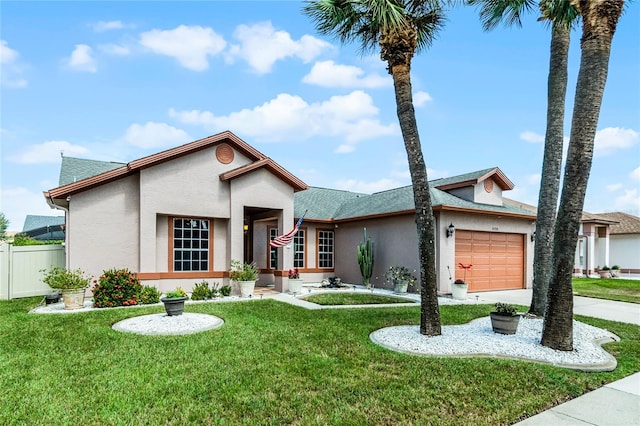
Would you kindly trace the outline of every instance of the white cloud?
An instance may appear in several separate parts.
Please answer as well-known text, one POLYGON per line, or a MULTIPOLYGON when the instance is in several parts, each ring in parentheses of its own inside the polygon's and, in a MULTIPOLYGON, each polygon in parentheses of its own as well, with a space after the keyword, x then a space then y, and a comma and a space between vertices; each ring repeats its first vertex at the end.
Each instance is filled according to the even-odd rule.
POLYGON ((222 52, 226 45, 225 40, 211 29, 199 26, 189 26, 181 25, 172 30, 154 30, 142 33, 139 40, 140 44, 145 47, 158 54, 169 56, 174 58, 183 66, 188 69, 195 71, 203 71, 209 68, 208 56, 214 56, 222 52))
POLYGON ((521 139, 527 142, 534 143, 544 143, 545 139, 545 137, 544 136, 534 132, 530 131, 525 131, 520 134, 520 139, 521 139))
POLYGON ((79 44, 74 46, 75 47, 67 63, 70 68, 77 71, 90 72, 94 73, 97 71, 97 67, 95 61, 93 57, 93 51, 91 47, 87 45, 83 44, 79 44))
POLYGON ((606 185, 606 190, 610 192, 613 192, 618 191, 623 188, 623 185, 620 183, 614 183, 616 184, 612 184, 606 185))
POLYGON ((638 133, 632 129, 628 129, 615 127, 610 127, 597 131, 595 136, 594 155, 601 155, 603 156, 611 154, 617 150, 622 149, 630 148, 638 142, 638 133))
POLYGON ((98 46, 101 51, 107 54, 118 56, 126 56, 131 53, 131 49, 126 46, 115 44, 103 44, 98 46))
POLYGON ((56 164, 60 162, 61 152, 67 155, 73 156, 88 153, 87 149, 79 145, 76 145, 66 141, 47 141, 40 144, 32 145, 28 147, 20 154, 9 156, 8 161, 21 164, 42 164, 47 163, 52 164, 56 164))
POLYGON ((382 76, 375 74, 365 75, 365 71, 359 67, 348 65, 340 65, 331 60, 316 62, 309 73, 303 77, 303 82, 324 87, 371 88, 383 87, 392 85, 392 81, 390 77, 382 76))
POLYGON ((0 197, 2 200, 2 211, 10 222, 8 228, 11 231, 22 231, 27 214, 35 215, 54 216, 63 216, 62 210, 57 210, 50 208, 45 199, 42 192, 34 192, 24 187, 3 187, 0 191, 0 197))
MULTIPOLYGON (((379 112, 369 95, 361 91, 355 91, 347 95, 332 97, 324 102, 308 103, 300 97, 288 94, 280 94, 275 98, 251 109, 246 109, 223 116, 217 116, 208 111, 177 111, 171 108, 169 115, 183 123, 188 124, 202 125, 209 131, 219 131, 230 129, 259 141, 267 142, 288 141, 294 134, 298 141, 321 135, 339 137, 344 144, 353 145, 363 140, 398 134, 398 129, 395 123, 384 125, 376 118, 379 112)), ((340 147, 340 151, 354 150, 349 147, 340 147)))
POLYGON ((18 63, 19 53, 15 50, 8 47, 8 42, 4 40, 0 40, 0 64, 2 64, 2 71, 0 74, 0 82, 3 87, 12 88, 25 88, 28 84, 27 80, 22 77, 23 67, 18 63))
POLYGON ((234 32, 234 36, 240 43, 232 46, 226 59, 231 62, 236 58, 244 59, 257 74, 264 74, 270 72, 273 65, 276 61, 291 57, 297 57, 306 64, 315 58, 323 51, 331 47, 329 43, 308 35, 304 35, 298 40, 293 40, 288 32, 281 30, 277 32, 270 22, 263 22, 251 26, 245 25, 239 25, 234 32))
POLYGON ((179 145, 193 140, 185 131, 171 126, 165 123, 148 122, 142 125, 138 124, 130 125, 125 134, 120 140, 127 144, 146 149, 155 148, 163 148, 168 146, 179 145))
POLYGON ((121 29, 125 28, 125 26, 122 22, 118 20, 113 20, 115 21, 99 21, 92 26, 94 31, 97 32, 105 32, 105 31, 121 29))
POLYGON ((428 102, 432 101, 432 97, 426 92, 422 91, 419 91, 413 94, 413 103, 415 107, 421 107, 425 105, 428 102))
POLYGON ((629 190, 625 190, 623 195, 616 197, 614 203, 615 211, 624 211, 629 212, 632 214, 638 215, 640 211, 640 195, 638 189, 631 189, 629 190))
POLYGON ((632 180, 632 181, 639 182, 640 182, 640 167, 638 167, 632 171, 629 176, 632 180))

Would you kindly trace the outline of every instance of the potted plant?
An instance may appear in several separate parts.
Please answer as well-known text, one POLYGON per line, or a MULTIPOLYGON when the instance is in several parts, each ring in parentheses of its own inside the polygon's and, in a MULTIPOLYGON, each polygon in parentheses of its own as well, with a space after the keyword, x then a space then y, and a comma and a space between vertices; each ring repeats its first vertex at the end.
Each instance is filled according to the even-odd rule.
POLYGON ((165 309, 168 316, 178 316, 183 314, 184 310, 184 304, 188 297, 185 290, 178 286, 175 290, 167 292, 164 297, 160 298, 164 305, 165 309))
POLYGON ((86 289, 89 285, 92 278, 83 271, 79 269, 72 270, 63 268, 57 266, 53 266, 48 270, 41 270, 44 274, 43 282, 53 289, 61 290, 64 305, 66 310, 79 309, 84 307, 84 298, 86 289))
POLYGON ((598 272, 601 278, 611 278, 612 275, 609 267, 605 265, 600 270, 599 268, 598 272))
POLYGON ((519 323, 520 316, 516 311, 516 307, 510 304, 499 302, 495 304, 495 311, 491 312, 490 315, 493 331, 496 333, 511 335, 515 334, 519 323))
POLYGON ((611 276, 612 278, 616 278, 620 276, 620 269, 619 265, 613 265, 610 270, 611 276))
POLYGON ((289 285, 289 291, 294 295, 301 292, 303 283, 303 281, 300 277, 298 267, 293 269, 289 269, 288 273, 289 285))
POLYGON ((467 298, 468 284, 466 281, 466 274, 467 270, 471 269, 472 265, 471 264, 465 265, 459 262, 459 268, 464 270, 463 279, 456 279, 452 285, 452 299, 463 300, 467 298))
MULTIPOLYGON (((393 284, 394 288, 394 293, 406 293, 409 286, 413 286, 417 280, 413 274, 407 267, 403 266, 391 266, 385 273, 385 283, 389 283, 393 284)), ((413 272, 415 273, 415 269, 413 272)))
POLYGON ((237 282, 240 290, 241 297, 250 297, 254 290, 256 281, 258 280, 258 270, 255 263, 243 263, 237 260, 232 260, 230 264, 231 269, 229 274, 231 281, 237 282))

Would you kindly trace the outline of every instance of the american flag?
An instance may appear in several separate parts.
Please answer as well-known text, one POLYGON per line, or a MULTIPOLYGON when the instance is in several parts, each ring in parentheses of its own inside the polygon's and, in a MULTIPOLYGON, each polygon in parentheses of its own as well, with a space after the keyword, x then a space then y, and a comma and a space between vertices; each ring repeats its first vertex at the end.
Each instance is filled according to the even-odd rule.
POLYGON ((282 247, 288 245, 292 241, 300 226, 307 212, 306 210, 302 216, 301 216, 292 230, 286 234, 277 237, 273 239, 270 243, 270 247, 275 248, 282 247))

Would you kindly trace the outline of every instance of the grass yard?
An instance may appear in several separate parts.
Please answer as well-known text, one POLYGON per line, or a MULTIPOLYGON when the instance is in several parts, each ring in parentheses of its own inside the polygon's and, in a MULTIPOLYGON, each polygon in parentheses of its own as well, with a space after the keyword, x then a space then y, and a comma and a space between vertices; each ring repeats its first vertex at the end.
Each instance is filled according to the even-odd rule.
POLYGON ((613 278, 609 279, 603 278, 573 278, 573 291, 575 295, 627 302, 636 303, 640 303, 640 280, 632 280, 620 278, 613 278))
POLYGON ((344 292, 332 292, 330 293, 322 293, 304 297, 303 300, 320 305, 351 305, 374 304, 410 303, 414 302, 413 300, 397 297, 376 294, 344 292))
MULTIPOLYGON (((419 307, 319 310, 311 311, 272 300, 256 300, 251 302, 187 304, 186 311, 213 314, 226 320, 221 328, 192 335, 155 337, 113 332, 111 324, 133 316, 162 312, 162 307, 130 308, 71 314, 36 315, 27 313, 41 298, 0 301, 0 424, 87 425, 197 424, 318 425, 336 424, 365 425, 378 424, 507 425, 640 370, 640 327, 602 320, 580 319, 618 334, 623 340, 605 346, 618 360, 618 369, 608 373, 583 373, 547 365, 490 358, 446 358, 413 356, 389 351, 370 342, 368 335, 379 327, 419 323, 419 307)), ((489 313, 492 305, 441 306, 442 324, 460 324, 489 313)))

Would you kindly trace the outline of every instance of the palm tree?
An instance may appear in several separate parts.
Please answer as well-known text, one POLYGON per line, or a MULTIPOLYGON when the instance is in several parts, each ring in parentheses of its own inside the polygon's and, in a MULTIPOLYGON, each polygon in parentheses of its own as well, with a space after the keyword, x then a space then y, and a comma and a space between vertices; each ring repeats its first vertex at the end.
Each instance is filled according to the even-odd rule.
POLYGON ((552 278, 550 282, 547 307, 544 323, 541 344, 557 350, 573 351, 573 310, 572 277, 575 252, 587 185, 592 162, 594 141, 607 76, 612 38, 624 6, 624 0, 572 0, 582 17, 581 59, 577 82, 570 136, 569 149, 565 169, 561 199, 554 233, 552 278))
POLYGON ((435 267, 435 222, 433 214, 426 169, 419 137, 413 104, 410 75, 411 62, 414 54, 430 46, 438 30, 442 28, 444 22, 442 6, 438 0, 316 0, 308 2, 302 11, 315 22, 317 31, 324 35, 334 35, 342 42, 358 42, 364 52, 380 49, 380 58, 386 62, 394 83, 397 113, 406 150, 413 187, 420 267, 421 291, 421 310, 420 333, 429 336, 441 335, 441 328, 435 267))
MULTIPOLYGON (((551 25, 551 39, 547 99, 547 124, 545 136, 545 144, 536 223, 534 255, 534 273, 532 299, 529 314, 544 316, 552 264, 553 230, 555 221, 561 171, 565 104, 568 74, 567 69, 571 27, 578 16, 576 8, 565 0, 543 0, 538 4, 543 16, 539 19, 551 25)), ((503 20, 509 25, 521 25, 521 15, 534 8, 535 0, 467 0, 467 4, 479 6, 481 20, 485 30, 492 30, 503 20)))

